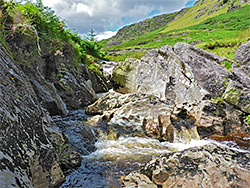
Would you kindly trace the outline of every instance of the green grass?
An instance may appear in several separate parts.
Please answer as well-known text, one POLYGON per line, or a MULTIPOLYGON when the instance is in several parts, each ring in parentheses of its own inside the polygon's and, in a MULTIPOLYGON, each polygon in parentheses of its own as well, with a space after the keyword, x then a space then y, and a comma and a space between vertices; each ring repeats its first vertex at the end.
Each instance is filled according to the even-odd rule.
MULTIPOLYGON (((74 58, 72 62, 75 68, 79 64, 83 64, 88 65, 90 60, 87 56, 91 56, 97 59, 103 59, 105 55, 105 52, 100 51, 101 47, 95 40, 87 39, 82 39, 78 33, 73 30, 69 30, 65 25, 65 21, 56 16, 54 11, 50 8, 42 5, 41 1, 36 1, 39 3, 32 3, 27 0, 25 4, 17 3, 10 1, 12 2, 5 2, 0 8, 0 42, 7 46, 7 45, 11 40, 16 41, 18 37, 25 36, 25 41, 31 45, 36 46, 32 51, 34 59, 37 55, 42 56, 45 54, 54 54, 58 51, 63 52, 63 54, 68 55, 74 58)), ((33 60, 29 61, 33 63, 33 60)), ((22 61, 19 62, 23 63, 22 61)))
MULTIPOLYGON (((140 48, 145 48, 160 47, 164 45, 168 45, 172 46, 178 42, 184 42, 192 44, 203 49, 231 59, 233 59, 235 51, 241 44, 246 42, 250 37, 250 5, 242 5, 242 7, 236 10, 231 12, 225 13, 228 7, 225 7, 220 13, 219 11, 212 17, 205 17, 199 20, 201 22, 194 25, 192 21, 192 24, 186 24, 189 26, 182 29, 180 25, 175 27, 170 25, 175 23, 176 25, 180 24, 181 20, 186 20, 188 23, 188 19, 194 16, 194 10, 186 14, 190 17, 180 19, 175 22, 173 22, 166 27, 141 36, 132 38, 131 40, 124 41, 123 40, 121 44, 107 48, 107 50, 112 49, 140 48), (139 45, 139 44, 144 42, 148 42, 147 44, 139 45)), ((124 61, 128 57, 134 57, 139 59, 142 54, 138 54, 136 52, 132 53, 120 54, 118 57, 108 56, 110 60, 118 61, 124 61)), ((210 5, 215 1, 211 1, 210 5)), ((202 6, 198 8, 202 9, 202 6)), ((105 41, 107 44, 108 40, 105 41)))

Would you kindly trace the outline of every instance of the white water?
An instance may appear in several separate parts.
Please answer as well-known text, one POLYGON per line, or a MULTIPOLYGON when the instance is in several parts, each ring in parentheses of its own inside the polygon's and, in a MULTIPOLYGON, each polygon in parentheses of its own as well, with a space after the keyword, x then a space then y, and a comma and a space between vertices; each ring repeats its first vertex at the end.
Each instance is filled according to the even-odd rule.
POLYGON ((173 143, 165 142, 161 142, 155 139, 150 138, 130 137, 121 137, 117 140, 100 140, 95 143, 97 150, 86 157, 90 159, 98 159, 115 161, 119 161, 136 162, 144 164, 145 163, 145 159, 150 160, 153 158, 162 154, 169 153, 173 151, 180 151, 188 148, 198 146, 202 146, 212 142, 204 140, 192 140, 190 144, 173 143))

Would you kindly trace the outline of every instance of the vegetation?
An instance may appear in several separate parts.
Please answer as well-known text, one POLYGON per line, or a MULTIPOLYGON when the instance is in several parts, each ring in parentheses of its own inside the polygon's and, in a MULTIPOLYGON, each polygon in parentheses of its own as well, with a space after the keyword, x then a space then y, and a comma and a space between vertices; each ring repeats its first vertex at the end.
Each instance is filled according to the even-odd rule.
POLYGON ((246 118, 247 124, 250 125, 250 116, 249 114, 246 118))
MULTIPOLYGON (((239 1, 235 0, 228 0, 227 2, 210 0, 212 1, 200 1, 194 6, 185 11, 184 12, 181 18, 181 14, 176 14, 175 20, 167 24, 166 26, 152 32, 149 32, 140 36, 132 37, 128 40, 119 40, 120 44, 112 46, 106 47, 107 50, 119 50, 121 51, 128 48, 136 49, 137 48, 149 49, 153 47, 159 47, 164 45, 168 45, 172 46, 178 42, 186 42, 206 50, 228 58, 233 59, 235 51, 241 44, 246 42, 250 37, 250 7, 249 3, 239 4, 238 6, 239 1), (234 6, 238 8, 227 11, 234 6), (212 10, 212 6, 216 6, 212 10)), ((108 56, 109 59, 116 61, 124 61, 126 58, 131 57, 140 58, 136 52, 132 52, 115 56, 108 56)), ((102 45, 106 45, 110 42, 116 42, 115 38, 107 40, 101 41, 102 45)), ((142 56, 146 51, 140 53, 142 56)), ((228 63, 226 66, 230 69, 228 63)))
POLYGON ((27 0, 25 4, 10 2, 5 2, 2 0, 0 2, 0 42, 7 46, 10 41, 16 37, 20 36, 25 37, 31 41, 35 39, 37 48, 35 49, 37 53, 41 56, 47 53, 63 57, 71 51, 75 53, 73 54, 75 62, 79 63, 83 63, 89 65, 91 60, 104 59, 106 54, 100 50, 102 46, 94 39, 94 32, 92 29, 90 32, 91 37, 81 38, 75 30, 71 30, 67 29, 65 25, 65 21, 56 16, 54 12, 51 8, 43 6, 42 1, 38 0, 36 4, 31 3, 27 0), (43 49, 42 45, 43 43, 45 47, 43 49))

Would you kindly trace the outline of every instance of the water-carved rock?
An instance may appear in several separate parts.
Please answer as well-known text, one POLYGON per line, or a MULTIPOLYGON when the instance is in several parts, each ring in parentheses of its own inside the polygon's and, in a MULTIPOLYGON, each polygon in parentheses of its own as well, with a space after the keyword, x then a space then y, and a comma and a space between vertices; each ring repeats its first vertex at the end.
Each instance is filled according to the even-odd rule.
POLYGON ((177 43, 174 47, 164 46, 159 49, 153 50, 142 57, 141 60, 129 59, 122 63, 118 64, 114 71, 112 80, 116 85, 118 91, 126 93, 140 93, 152 95, 158 97, 169 105, 181 109, 185 109, 196 118, 198 130, 202 136, 208 136, 212 134, 219 134, 224 135, 231 132, 238 131, 249 131, 249 126, 244 123, 243 118, 243 113, 249 113, 249 109, 250 102, 248 99, 250 80, 247 74, 243 71, 235 66, 231 60, 224 58, 185 43, 177 43), (220 66, 226 62, 233 64, 231 71, 227 70, 224 66, 220 66), (233 92, 231 83, 235 84, 240 92, 233 92), (233 107, 237 106, 241 111, 233 107))
POLYGON ((93 124, 98 126, 98 123, 104 120, 108 121, 106 129, 110 129, 113 134, 114 131, 117 137, 121 135, 140 136, 148 136, 162 140, 166 140, 172 142, 176 142, 189 143, 193 139, 199 139, 199 136, 196 130, 195 122, 195 118, 189 115, 188 113, 184 115, 183 112, 178 112, 174 116, 173 108, 158 98, 151 95, 139 94, 120 94, 115 92, 111 92, 106 95, 102 97, 93 104, 87 107, 86 113, 91 114, 95 116, 89 120, 89 123, 93 124))
POLYGON ((249 178, 250 174, 250 153, 231 149, 213 144, 189 149, 179 152, 177 152, 160 156, 148 163, 137 172, 132 172, 123 180, 123 187, 131 187, 132 184, 137 185, 142 183, 144 178, 152 181, 146 181, 151 187, 155 186, 162 187, 212 187, 250 187, 250 182, 249 178))

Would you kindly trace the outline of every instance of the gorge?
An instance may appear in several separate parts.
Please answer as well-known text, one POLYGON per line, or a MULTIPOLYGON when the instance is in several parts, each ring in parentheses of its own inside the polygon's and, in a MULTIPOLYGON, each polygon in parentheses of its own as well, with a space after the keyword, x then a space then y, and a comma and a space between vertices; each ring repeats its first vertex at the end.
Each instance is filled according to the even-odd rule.
MULTIPOLYGON (((25 19, 25 15, 16 14, 0 3, 2 11, 5 17, 0 19, 3 29, 0 47, 0 188, 33 187, 37 188, 52 187, 146 187, 150 188, 173 187, 250 187, 250 40, 238 45, 233 59, 221 56, 185 42, 178 42, 171 46, 167 45, 153 48, 140 58, 128 58, 122 62, 114 62, 102 59, 102 54, 98 51, 93 52, 89 46, 98 44, 90 41, 82 41, 72 34, 60 29, 62 23, 56 21, 58 38, 52 35, 39 37, 33 30, 29 30, 11 33, 9 26, 14 27, 18 19, 25 19)), ((13 6, 11 10, 19 11, 13 6)))

